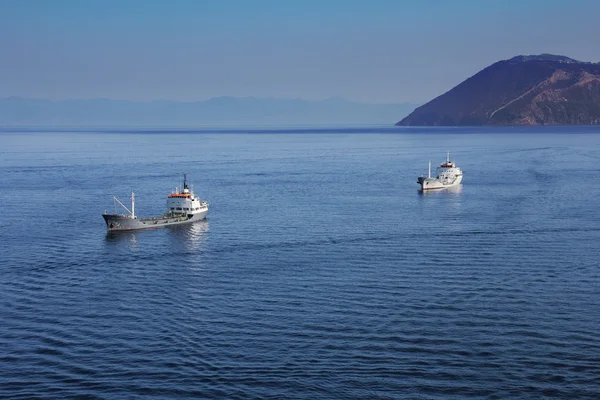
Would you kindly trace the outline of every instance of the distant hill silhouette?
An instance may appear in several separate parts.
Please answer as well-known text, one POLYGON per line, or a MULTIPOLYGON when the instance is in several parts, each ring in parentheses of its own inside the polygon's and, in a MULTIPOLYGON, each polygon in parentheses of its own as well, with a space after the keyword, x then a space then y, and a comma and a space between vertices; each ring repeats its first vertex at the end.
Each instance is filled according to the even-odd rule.
POLYGON ((320 101, 312 101, 293 99, 220 97, 198 102, 154 101, 143 102, 101 99, 56 101, 11 97, 0 100, 0 125, 160 125, 179 126, 202 125, 287 125, 330 124, 386 124, 402 115, 407 115, 418 105, 412 104, 366 104, 354 102, 335 97, 320 101))
POLYGON ((600 63, 581 62, 567 57, 547 54, 518 56, 511 59, 497 62, 477 73, 449 91, 416 109, 409 115, 396 124, 400 126, 465 126, 488 125, 559 125, 600 124, 600 63))

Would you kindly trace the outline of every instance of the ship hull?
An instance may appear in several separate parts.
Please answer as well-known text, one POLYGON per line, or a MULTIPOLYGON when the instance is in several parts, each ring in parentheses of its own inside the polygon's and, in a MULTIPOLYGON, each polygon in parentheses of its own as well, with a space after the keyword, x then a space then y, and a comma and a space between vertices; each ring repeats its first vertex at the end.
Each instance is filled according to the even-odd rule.
POLYGON ((441 190, 457 186, 462 182, 462 175, 458 175, 452 182, 444 182, 437 178, 419 177, 417 183, 419 183, 422 191, 437 190, 441 190))
POLYGON ((106 223, 108 231, 113 232, 149 229, 191 223, 204 220, 208 212, 208 210, 192 214, 167 214, 159 217, 151 218, 132 218, 128 215, 114 214, 103 214, 103 217, 106 223))

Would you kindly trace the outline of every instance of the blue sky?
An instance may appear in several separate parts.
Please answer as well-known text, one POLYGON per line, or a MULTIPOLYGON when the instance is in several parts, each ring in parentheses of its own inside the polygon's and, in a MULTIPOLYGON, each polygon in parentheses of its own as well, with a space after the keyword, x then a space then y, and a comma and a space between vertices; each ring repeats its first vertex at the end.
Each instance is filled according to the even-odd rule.
POLYGON ((446 91, 483 68, 499 60, 522 54, 554 53, 592 62, 600 62, 600 0, 449 1, 435 0, 318 0, 174 0, 170 1, 106 0, 0 0, 0 77, 0 97, 17 96, 53 99, 104 98, 140 100, 166 99, 188 101, 202 100, 218 96, 299 98, 317 100, 335 96, 368 103, 425 102, 446 91))

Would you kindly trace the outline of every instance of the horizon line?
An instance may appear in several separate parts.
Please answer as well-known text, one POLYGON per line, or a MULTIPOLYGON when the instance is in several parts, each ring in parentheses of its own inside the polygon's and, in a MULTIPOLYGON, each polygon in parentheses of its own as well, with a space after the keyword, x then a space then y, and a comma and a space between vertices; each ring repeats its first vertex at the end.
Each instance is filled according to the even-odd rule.
POLYGON ((77 98, 51 99, 39 97, 29 97, 20 95, 0 96, 0 100, 32 100, 56 103, 74 101, 111 101, 135 103, 146 103, 163 102, 189 104, 202 103, 214 100, 224 99, 239 100, 274 100, 311 102, 316 103, 330 101, 341 101, 349 103, 368 105, 420 105, 424 103, 420 102, 412 102, 408 101, 398 102, 365 102, 347 99, 340 96, 332 96, 318 100, 314 100, 297 97, 268 97, 246 96, 228 96, 230 95, 215 96, 201 100, 180 100, 164 99, 160 98, 148 100, 137 100, 117 98, 101 97, 77 98))

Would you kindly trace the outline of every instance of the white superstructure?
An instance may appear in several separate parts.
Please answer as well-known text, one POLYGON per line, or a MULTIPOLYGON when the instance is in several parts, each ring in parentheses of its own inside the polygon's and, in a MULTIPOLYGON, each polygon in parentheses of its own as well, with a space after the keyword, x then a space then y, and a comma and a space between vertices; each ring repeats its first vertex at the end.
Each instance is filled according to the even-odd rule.
POLYGON ((184 174, 184 180, 183 189, 180 191, 177 190, 169 195, 167 199, 167 206, 169 211, 173 214, 183 214, 192 215, 208 212, 208 204, 200 200, 200 198, 195 196, 193 192, 188 188, 187 181, 187 174, 184 174))
POLYGON ((428 177, 419 177, 417 181, 421 186, 422 191, 443 189, 459 185, 462 181, 463 175, 462 171, 457 167, 455 163, 450 160, 450 153, 447 153, 446 161, 440 164, 440 165, 436 170, 436 177, 431 177, 431 162, 429 162, 428 177))

